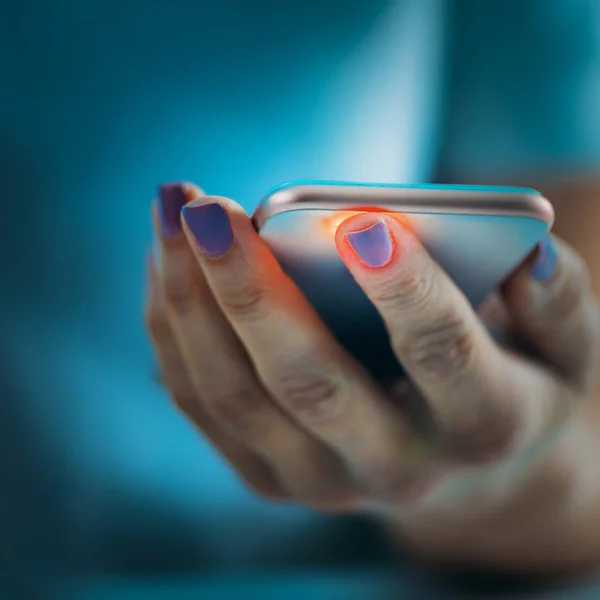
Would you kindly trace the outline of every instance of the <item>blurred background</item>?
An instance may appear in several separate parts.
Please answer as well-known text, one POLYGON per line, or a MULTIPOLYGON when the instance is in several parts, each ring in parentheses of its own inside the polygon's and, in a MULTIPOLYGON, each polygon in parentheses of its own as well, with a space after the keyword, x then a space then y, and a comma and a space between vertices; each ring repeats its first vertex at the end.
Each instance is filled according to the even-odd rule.
POLYGON ((287 180, 316 179, 386 182, 528 183, 549 172, 571 173, 591 168, 600 157, 600 3, 596 0, 287 0, 59 0, 24 0, 0 5, 0 180, 2 186, 0 316, 0 557, 8 583, 47 592, 46 580, 143 582, 161 576, 174 593, 180 577, 212 577, 210 586, 254 573, 268 582, 277 574, 301 573, 286 584, 307 595, 311 572, 319 574, 311 592, 331 598, 347 584, 357 594, 400 578, 405 592, 419 577, 398 566, 379 525, 358 518, 322 516, 297 508, 271 505, 249 495, 230 470, 174 408, 152 375, 154 363, 142 318, 145 255, 152 244, 149 207, 160 182, 193 180, 209 193, 230 196, 251 211, 268 188, 287 180))

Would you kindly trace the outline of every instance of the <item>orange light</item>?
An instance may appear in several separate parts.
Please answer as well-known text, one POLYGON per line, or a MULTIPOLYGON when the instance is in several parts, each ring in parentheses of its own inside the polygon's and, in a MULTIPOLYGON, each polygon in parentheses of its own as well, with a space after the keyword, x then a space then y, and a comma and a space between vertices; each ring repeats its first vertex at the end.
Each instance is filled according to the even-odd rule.
POLYGON ((355 215, 361 214, 362 211, 340 211, 329 215, 323 218, 322 222, 327 232, 334 234, 339 226, 344 221, 348 218, 355 215))
POLYGON ((370 208, 351 211, 339 211, 322 218, 322 223, 326 231, 331 234, 335 234, 335 233, 342 222, 352 216, 369 212, 380 212, 388 216, 393 218, 409 229, 413 230, 409 217, 403 213, 390 212, 379 209, 379 210, 368 207, 370 208))

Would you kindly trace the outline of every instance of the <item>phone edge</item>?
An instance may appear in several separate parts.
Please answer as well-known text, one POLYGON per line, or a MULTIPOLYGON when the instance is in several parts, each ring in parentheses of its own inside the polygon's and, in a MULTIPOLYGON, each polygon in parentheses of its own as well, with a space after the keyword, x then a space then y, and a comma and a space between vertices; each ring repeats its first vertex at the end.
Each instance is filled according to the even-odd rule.
POLYGON ((392 184, 370 184, 335 182, 293 182, 272 188, 262 199, 251 218, 259 232, 270 217, 286 212, 307 209, 339 211, 356 210, 357 204, 366 209, 371 205, 382 211, 411 213, 448 214, 460 214, 530 218, 543 221, 550 230, 554 222, 554 210, 548 199, 534 189, 486 186, 469 186, 430 184, 418 185, 392 184), (369 189, 369 201, 365 204, 365 190, 369 189))

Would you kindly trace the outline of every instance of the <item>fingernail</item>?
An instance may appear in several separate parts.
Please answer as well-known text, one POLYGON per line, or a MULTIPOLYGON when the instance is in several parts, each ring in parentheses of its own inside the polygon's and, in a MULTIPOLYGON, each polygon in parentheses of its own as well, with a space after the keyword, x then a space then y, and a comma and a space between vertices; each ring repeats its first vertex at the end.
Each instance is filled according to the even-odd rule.
POLYGON ((388 228, 384 221, 381 220, 367 228, 359 231, 351 232, 346 235, 348 241, 363 262, 372 267, 381 267, 388 263, 392 256, 393 249, 393 245, 388 228))
POLYGON ((552 276, 556 268, 557 262, 557 254, 555 242, 553 240, 550 236, 546 236, 538 245, 536 257, 534 262, 530 269, 530 273, 533 278, 538 281, 546 281, 552 276))
POLYGON ((168 237, 178 234, 182 232, 180 217, 181 210, 187 201, 187 192, 184 184, 174 183, 170 183, 161 186, 159 190, 158 208, 159 208, 160 225, 164 235, 168 237))
POLYGON ((225 210, 220 204, 216 203, 196 204, 192 204, 184 206, 182 213, 187 226, 195 238, 202 251, 211 256, 217 256, 225 253, 231 247, 233 240, 233 234, 228 216, 225 210))

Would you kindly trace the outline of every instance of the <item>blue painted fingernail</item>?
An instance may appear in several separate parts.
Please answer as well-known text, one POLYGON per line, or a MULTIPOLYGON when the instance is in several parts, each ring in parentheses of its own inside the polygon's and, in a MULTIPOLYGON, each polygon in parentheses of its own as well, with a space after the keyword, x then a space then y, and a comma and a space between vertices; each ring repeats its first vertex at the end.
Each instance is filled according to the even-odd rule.
POLYGON ((382 219, 366 229, 348 233, 346 236, 351 246, 361 259, 368 265, 372 267, 381 267, 388 263, 392 256, 393 250, 393 244, 387 226, 382 219))
POLYGON ((164 235, 168 237, 178 234, 182 232, 180 217, 181 210, 187 201, 187 192, 185 186, 179 183, 171 183, 160 186, 159 193, 158 204, 160 224, 164 235))
POLYGON ((195 238, 201 250, 211 256, 217 256, 225 253, 231 247, 233 240, 233 234, 229 218, 225 210, 219 203, 214 202, 203 204, 191 204, 184 206, 182 211, 183 217, 189 229, 195 238))
POLYGON ((553 275, 556 269, 557 261, 557 252, 555 242, 550 236, 546 236, 538 245, 536 258, 530 270, 531 276, 538 281, 546 281, 553 275))

